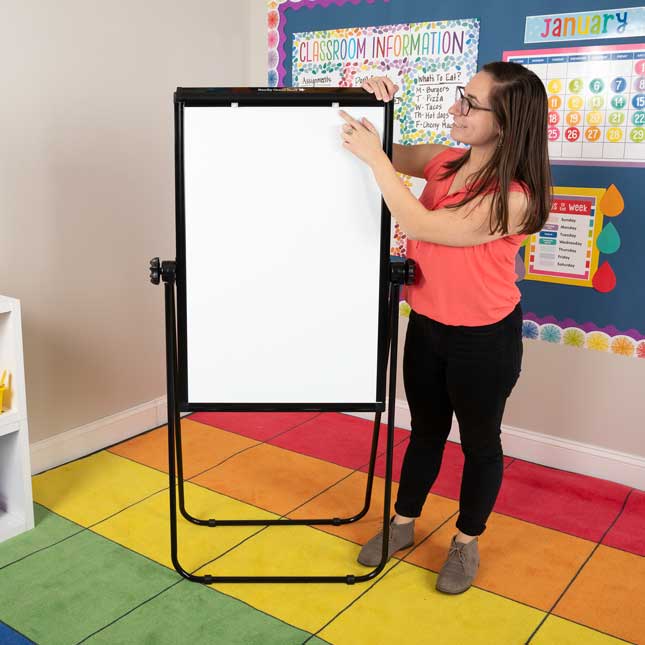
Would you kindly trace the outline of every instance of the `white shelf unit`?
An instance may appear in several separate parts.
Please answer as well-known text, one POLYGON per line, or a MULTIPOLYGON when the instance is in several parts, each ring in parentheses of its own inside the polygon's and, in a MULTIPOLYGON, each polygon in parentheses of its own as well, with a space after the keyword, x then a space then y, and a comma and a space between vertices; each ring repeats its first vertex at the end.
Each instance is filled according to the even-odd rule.
POLYGON ((34 522, 27 414, 25 385, 20 301, 0 295, 0 373, 7 369, 7 377, 5 384, 9 383, 10 387, 5 390, 4 410, 0 415, 0 543, 34 527, 34 522))

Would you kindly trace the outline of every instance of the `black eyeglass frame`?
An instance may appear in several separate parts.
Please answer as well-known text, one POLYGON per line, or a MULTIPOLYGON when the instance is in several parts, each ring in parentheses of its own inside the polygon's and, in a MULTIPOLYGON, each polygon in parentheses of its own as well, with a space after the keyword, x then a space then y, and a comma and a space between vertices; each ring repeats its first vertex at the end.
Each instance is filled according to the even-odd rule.
POLYGON ((494 110, 490 108, 482 107, 474 105, 469 98, 464 95, 465 86, 456 86, 455 98, 455 102, 460 102, 460 112, 462 116, 467 116, 471 109, 476 110, 486 111, 493 112, 494 110))

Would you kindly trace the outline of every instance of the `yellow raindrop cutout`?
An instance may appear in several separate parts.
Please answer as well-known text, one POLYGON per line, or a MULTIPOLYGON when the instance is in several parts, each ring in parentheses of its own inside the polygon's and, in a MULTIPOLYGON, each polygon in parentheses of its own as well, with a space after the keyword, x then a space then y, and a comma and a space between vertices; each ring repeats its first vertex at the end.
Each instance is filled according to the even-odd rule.
POLYGON ((622 213, 624 206, 624 201, 622 195, 615 185, 611 184, 606 191, 600 201, 600 208, 605 216, 614 217, 622 213))

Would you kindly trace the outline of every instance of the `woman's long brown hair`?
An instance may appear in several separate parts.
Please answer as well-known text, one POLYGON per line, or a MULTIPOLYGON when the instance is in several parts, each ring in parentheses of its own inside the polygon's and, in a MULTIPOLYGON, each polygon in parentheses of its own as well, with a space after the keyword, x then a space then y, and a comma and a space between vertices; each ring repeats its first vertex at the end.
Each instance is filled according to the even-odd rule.
MULTIPOLYGON (((551 173, 548 155, 547 122, 548 109, 546 92, 542 83, 536 74, 519 64, 511 62, 491 62, 481 69, 492 76, 494 82, 490 97, 490 106, 500 127, 500 141, 489 161, 473 176, 473 188, 464 199, 450 207, 455 208, 464 205, 477 198, 483 199, 486 194, 493 192, 490 221, 490 233, 508 234, 508 195, 512 180, 522 182, 528 189, 528 205, 519 234, 534 234, 543 227, 549 214, 551 202, 551 173)), ((444 165, 446 171, 441 178, 446 178, 455 174, 470 159, 470 149, 463 156, 444 165)))

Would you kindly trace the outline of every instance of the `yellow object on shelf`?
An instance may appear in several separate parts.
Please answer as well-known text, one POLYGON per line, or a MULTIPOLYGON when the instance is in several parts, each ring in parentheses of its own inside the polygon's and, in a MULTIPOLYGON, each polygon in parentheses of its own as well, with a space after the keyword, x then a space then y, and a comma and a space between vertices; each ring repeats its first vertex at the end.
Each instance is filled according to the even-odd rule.
POLYGON ((3 405, 4 395, 6 388, 5 382, 6 374, 6 370, 4 370, 0 379, 0 414, 4 411, 3 409, 3 405))

